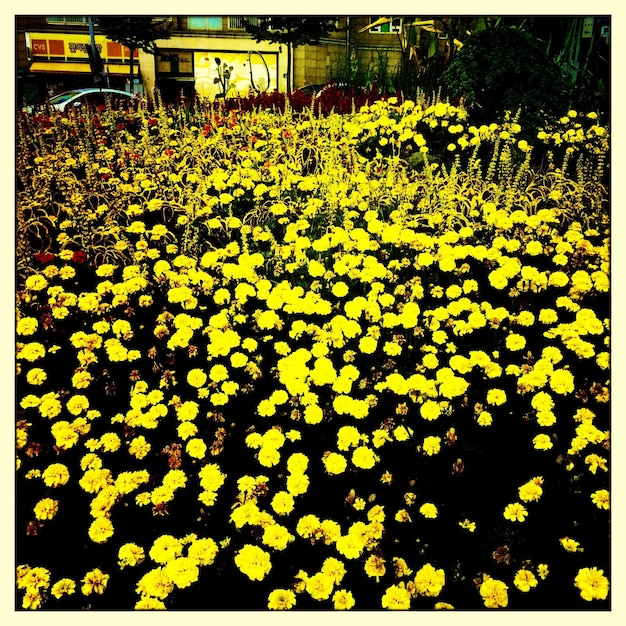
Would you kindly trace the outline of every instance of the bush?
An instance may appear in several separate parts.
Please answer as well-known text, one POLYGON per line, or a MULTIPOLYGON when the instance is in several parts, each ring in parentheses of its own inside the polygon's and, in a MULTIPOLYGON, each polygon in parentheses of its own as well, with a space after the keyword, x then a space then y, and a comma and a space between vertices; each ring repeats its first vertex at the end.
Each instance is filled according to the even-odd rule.
POLYGON ((566 82, 558 66, 528 34, 514 28, 496 28, 473 33, 442 75, 441 82, 443 93, 451 98, 464 98, 472 121, 479 123, 503 119, 506 110, 514 114, 521 109, 519 122, 528 129, 538 126, 545 120, 546 115, 554 115, 568 108, 568 91, 566 82))

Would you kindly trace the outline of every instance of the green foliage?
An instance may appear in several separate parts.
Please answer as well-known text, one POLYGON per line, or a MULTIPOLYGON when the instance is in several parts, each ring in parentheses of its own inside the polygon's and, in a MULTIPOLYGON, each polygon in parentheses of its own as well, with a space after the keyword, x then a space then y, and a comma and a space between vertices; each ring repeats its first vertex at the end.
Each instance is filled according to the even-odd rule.
POLYGON ((454 57, 441 79, 442 91, 450 98, 464 98, 472 119, 476 122, 503 118, 507 110, 513 114, 520 110, 519 122, 523 127, 530 128, 539 124, 546 117, 568 109, 568 95, 567 84, 559 68, 528 34, 513 28, 494 28, 471 34, 464 46, 454 57))
POLYGON ((130 17, 108 16, 97 16, 95 21, 109 39, 122 44, 133 50, 141 49, 149 53, 155 53, 155 40, 171 38, 170 23, 151 16, 134 16, 130 17))
POLYGON ((325 16, 306 17, 294 16, 289 17, 277 16, 259 18, 259 23, 253 23, 249 20, 244 20, 246 30, 256 38, 257 42, 266 41, 277 43, 289 44, 295 47, 306 44, 318 44, 321 38, 338 29, 336 25, 336 18, 325 16))

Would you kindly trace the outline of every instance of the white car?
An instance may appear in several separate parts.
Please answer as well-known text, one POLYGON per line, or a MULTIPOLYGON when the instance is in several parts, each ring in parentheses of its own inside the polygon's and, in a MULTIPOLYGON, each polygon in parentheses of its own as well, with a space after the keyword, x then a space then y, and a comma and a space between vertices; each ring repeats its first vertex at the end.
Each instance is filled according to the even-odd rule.
POLYGON ((25 107, 25 111, 32 113, 40 111, 45 112, 48 108, 53 109, 59 112, 68 112, 72 107, 79 108, 88 105, 91 109, 110 104, 114 108, 118 108, 121 104, 125 108, 129 107, 135 98, 132 94, 119 90, 107 88, 99 88, 95 87, 72 90, 58 94, 50 98, 46 103, 39 105, 25 107))

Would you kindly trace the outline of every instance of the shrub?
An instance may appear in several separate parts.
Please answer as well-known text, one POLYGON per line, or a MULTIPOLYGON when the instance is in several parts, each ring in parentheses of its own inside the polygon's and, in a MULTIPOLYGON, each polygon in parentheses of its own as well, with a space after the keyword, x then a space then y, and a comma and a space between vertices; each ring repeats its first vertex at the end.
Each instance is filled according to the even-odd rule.
POLYGON ((558 66, 528 34, 514 28, 495 28, 473 33, 456 55, 442 76, 441 81, 443 93, 451 98, 464 98, 473 122, 478 123, 503 119, 506 111, 514 113, 521 109, 519 121, 525 128, 530 129, 544 122, 545 116, 566 110, 568 106, 567 84, 558 66))

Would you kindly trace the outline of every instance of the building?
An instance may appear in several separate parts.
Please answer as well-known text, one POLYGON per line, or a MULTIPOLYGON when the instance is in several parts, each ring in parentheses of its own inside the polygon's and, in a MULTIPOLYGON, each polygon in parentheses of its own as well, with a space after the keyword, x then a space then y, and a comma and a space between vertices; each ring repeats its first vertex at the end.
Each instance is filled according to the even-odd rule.
MULTIPOLYGON (((227 88, 227 95, 247 94, 251 89, 261 91, 286 90, 287 52, 285 45, 266 42, 257 43, 245 30, 242 16, 175 16, 171 19, 171 38, 157 42, 156 55, 137 50, 134 61, 133 91, 151 94, 156 86, 166 102, 182 96, 191 97, 195 94, 214 99, 227 88), (225 84, 219 82, 220 68, 232 68, 225 84)), ((87 16, 16 16, 17 104, 43 101, 52 93, 95 84, 88 52, 92 42, 89 20, 87 16)), ((377 21, 377 17, 347 17, 337 17, 340 30, 332 33, 317 45, 298 46, 293 52, 291 83, 294 89, 313 84, 320 85, 332 80, 366 83, 380 82, 382 74, 396 72, 401 58, 398 22, 368 26, 377 21)), ((128 49, 106 38, 94 25, 93 40, 103 62, 104 73, 99 84, 130 91, 130 55, 128 49)))

